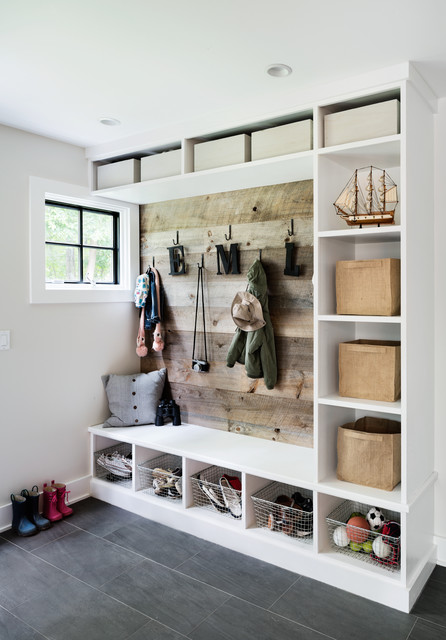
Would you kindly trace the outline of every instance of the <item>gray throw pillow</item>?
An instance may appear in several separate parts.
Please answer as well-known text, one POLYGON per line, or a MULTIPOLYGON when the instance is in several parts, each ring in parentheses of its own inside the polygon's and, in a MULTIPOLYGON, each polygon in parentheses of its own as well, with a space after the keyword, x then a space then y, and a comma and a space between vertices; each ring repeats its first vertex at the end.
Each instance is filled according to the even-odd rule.
POLYGON ((113 374, 102 376, 102 379, 108 399, 109 408, 112 415, 104 422, 104 426, 115 427, 135 426, 154 423, 157 409, 163 392, 166 374, 166 368, 146 373, 141 373, 130 375, 117 375, 113 374))

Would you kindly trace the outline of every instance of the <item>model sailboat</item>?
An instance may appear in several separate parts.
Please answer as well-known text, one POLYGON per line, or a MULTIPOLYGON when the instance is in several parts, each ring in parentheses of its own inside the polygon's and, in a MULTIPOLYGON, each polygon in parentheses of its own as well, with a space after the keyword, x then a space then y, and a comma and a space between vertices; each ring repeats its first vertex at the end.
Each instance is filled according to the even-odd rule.
POLYGON ((351 226, 367 224, 393 224, 396 206, 398 202, 397 187, 386 171, 372 166, 356 170, 334 204, 338 215, 351 226))

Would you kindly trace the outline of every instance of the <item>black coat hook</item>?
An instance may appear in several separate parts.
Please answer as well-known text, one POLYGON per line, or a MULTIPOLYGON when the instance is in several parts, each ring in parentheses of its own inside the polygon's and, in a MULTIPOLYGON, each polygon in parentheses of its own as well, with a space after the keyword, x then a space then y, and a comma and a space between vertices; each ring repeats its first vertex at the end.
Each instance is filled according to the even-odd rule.
POLYGON ((259 249, 259 260, 261 263, 262 259, 262 249, 259 249))
POLYGON ((295 220, 291 219, 291 232, 289 228, 288 230, 288 234, 289 236, 293 236, 294 234, 294 221, 295 220))
POLYGON ((172 241, 174 245, 178 245, 179 243, 179 232, 177 229, 176 234, 176 243, 175 240, 172 240, 172 241))
POLYGON ((152 267, 155 268, 155 258, 156 257, 152 256, 152 267))
POLYGON ((228 237, 225 232, 225 239, 228 241, 232 239, 231 226, 230 224, 229 226, 229 237, 228 237))

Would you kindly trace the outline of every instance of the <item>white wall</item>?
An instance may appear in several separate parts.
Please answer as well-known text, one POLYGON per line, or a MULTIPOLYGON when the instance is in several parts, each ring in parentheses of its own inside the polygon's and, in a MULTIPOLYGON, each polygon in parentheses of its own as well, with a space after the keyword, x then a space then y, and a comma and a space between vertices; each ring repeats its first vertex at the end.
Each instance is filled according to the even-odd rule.
MULTIPOLYGON (((435 239, 435 305, 435 346, 436 350, 435 379, 435 464, 438 475, 435 491, 435 530, 438 547, 438 559, 440 563, 446 566, 446 327, 446 198, 446 98, 439 101, 438 113, 435 117, 435 211, 436 218, 435 239)), ((419 221, 422 223, 422 214, 419 221)))
POLYGON ((10 128, 0 126, 0 330, 11 330, 11 350, 0 352, 0 418, 1 440, 0 489, 0 530, 9 516, 10 503, 9 494, 36 484, 41 488, 44 481, 72 483, 74 497, 89 487, 87 482, 73 482, 90 474, 87 426, 101 422, 108 414, 101 378, 104 373, 131 373, 139 370, 139 360, 134 352, 138 322, 133 303, 53 304, 29 304, 29 253, 28 249, 29 175, 87 186, 87 164, 83 149, 10 128))

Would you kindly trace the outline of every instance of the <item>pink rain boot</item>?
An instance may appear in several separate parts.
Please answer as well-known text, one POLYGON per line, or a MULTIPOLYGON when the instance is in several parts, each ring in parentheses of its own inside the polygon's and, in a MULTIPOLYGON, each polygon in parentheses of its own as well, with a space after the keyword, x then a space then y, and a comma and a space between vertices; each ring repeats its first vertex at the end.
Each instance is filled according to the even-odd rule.
POLYGON ((43 512, 45 517, 52 522, 54 522, 62 519, 62 514, 57 508, 57 491, 56 487, 49 486, 45 483, 43 486, 43 512))
POLYGON ((57 491, 57 509, 62 515, 64 517, 70 516, 73 512, 72 508, 69 507, 66 503, 66 498, 68 495, 69 491, 66 490, 66 485, 61 483, 54 483, 54 479, 52 485, 57 491))

